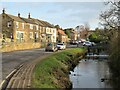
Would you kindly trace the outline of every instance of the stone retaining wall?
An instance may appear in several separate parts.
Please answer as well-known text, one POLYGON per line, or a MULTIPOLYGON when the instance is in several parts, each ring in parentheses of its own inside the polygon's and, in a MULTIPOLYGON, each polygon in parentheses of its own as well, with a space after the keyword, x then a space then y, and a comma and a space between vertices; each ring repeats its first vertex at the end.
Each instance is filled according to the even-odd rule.
POLYGON ((29 42, 31 43, 27 43, 23 42, 25 43, 21 42, 23 43, 11 43, 2 45, 2 47, 0 49, 1 52, 8 52, 18 50, 23 50, 27 49, 40 48, 41 46, 41 44, 36 42, 37 43, 29 42))

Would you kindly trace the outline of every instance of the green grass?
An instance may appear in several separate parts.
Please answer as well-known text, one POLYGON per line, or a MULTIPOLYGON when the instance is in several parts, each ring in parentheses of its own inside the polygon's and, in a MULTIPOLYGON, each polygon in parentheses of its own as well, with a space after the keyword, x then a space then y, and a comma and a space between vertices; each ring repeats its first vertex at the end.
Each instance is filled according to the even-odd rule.
POLYGON ((69 58, 68 54, 71 54, 75 56, 77 53, 81 53, 81 54, 86 50, 83 48, 73 48, 75 49, 71 49, 56 53, 46 58, 37 64, 34 70, 33 74, 32 83, 32 87, 35 88, 59 88, 63 87, 61 81, 57 78, 61 77, 59 78, 63 77, 61 78, 65 80, 62 80, 66 82, 66 77, 67 77, 68 79, 68 75, 66 76, 66 74, 68 71, 68 63, 66 63, 70 60, 70 56, 69 58))

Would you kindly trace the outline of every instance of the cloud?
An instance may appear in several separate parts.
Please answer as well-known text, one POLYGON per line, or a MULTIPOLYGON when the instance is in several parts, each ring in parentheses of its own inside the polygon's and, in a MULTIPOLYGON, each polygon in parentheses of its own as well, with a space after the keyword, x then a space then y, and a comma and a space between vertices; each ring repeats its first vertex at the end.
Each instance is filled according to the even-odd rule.
POLYGON ((73 11, 77 10, 81 9, 79 10, 84 9, 88 9, 95 10, 96 9, 97 11, 97 8, 101 8, 101 7, 103 4, 103 2, 63 2, 61 3, 55 3, 58 5, 62 7, 64 11, 65 10, 73 10, 73 11))
POLYGON ((47 13, 52 14, 58 13, 60 11, 56 10, 48 10, 47 13))
MULTIPOLYGON (((30 11, 32 17, 35 18, 37 18, 48 21, 49 22, 51 22, 55 24, 59 24, 63 27, 65 28, 66 27, 74 26, 74 27, 83 23, 88 22, 92 22, 91 20, 98 16, 99 12, 104 8, 102 3, 100 2, 58 2, 60 3, 56 2, 14 2, 16 3, 12 2, 6 2, 2 4, 6 7, 4 8, 9 8, 6 11, 10 13, 10 14, 17 15, 18 11, 19 12, 23 15, 22 16, 26 17, 30 11)), ((91 24, 97 23, 95 22, 91 24)))

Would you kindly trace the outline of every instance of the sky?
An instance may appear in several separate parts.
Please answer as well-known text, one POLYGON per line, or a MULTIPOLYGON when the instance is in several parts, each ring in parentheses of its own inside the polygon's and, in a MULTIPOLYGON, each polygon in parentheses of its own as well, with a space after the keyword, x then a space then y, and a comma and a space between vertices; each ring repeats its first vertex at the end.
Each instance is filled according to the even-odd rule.
MULTIPOLYGON (((4 7, 6 11, 6 13, 11 14, 17 16, 19 12, 21 16, 26 18, 28 17, 28 13, 30 13, 32 18, 36 18, 38 19, 47 21, 52 24, 57 25, 57 24, 61 26, 61 27, 65 29, 66 28, 74 28, 79 25, 85 25, 83 24, 87 23, 89 24, 91 29, 95 29, 96 27, 100 27, 99 22, 99 15, 105 8, 105 6, 103 2, 2 2, 1 4, 3 9, 4 7)), ((3 12, 1 11, 0 11, 1 14, 3 12)))

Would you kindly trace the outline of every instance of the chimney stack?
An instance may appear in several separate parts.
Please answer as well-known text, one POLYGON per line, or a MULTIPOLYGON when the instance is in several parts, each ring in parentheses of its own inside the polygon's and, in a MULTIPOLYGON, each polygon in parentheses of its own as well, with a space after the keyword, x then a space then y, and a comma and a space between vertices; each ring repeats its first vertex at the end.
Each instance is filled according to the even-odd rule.
POLYGON ((20 13, 18 13, 18 17, 20 17, 20 13))
POLYGON ((5 9, 4 7, 2 11, 3 13, 4 15, 5 13, 5 9))
POLYGON ((30 14, 29 12, 28 19, 32 18, 30 16, 30 14))

